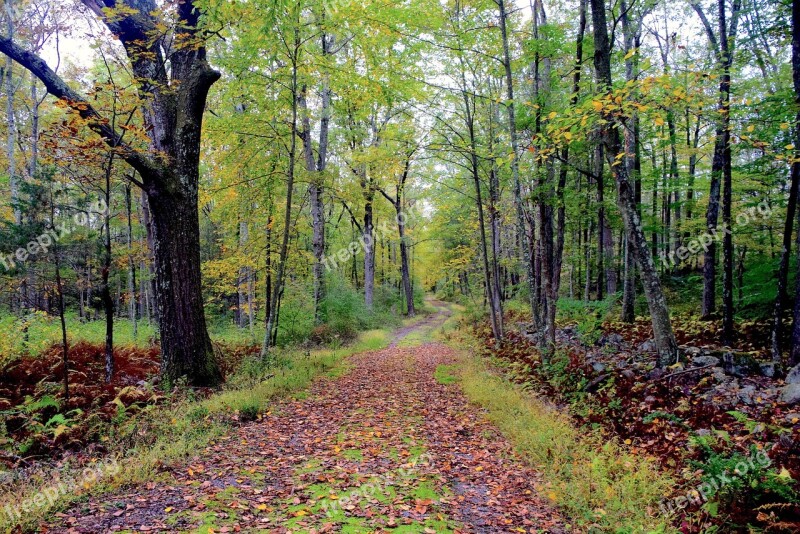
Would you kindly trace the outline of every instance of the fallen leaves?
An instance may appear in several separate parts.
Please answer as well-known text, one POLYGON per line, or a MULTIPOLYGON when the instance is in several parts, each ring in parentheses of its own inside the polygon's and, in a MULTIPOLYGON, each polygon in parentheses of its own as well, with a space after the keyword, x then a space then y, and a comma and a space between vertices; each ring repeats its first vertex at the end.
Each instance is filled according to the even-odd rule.
POLYGON ((430 344, 415 348, 394 348, 353 357, 351 372, 333 382, 316 382, 306 399, 286 400, 258 421, 238 427, 235 433, 216 440, 183 466, 169 470, 172 480, 91 501, 67 522, 72 532, 110 532, 128 529, 143 531, 198 530, 221 533, 264 529, 283 534, 291 532, 324 533, 347 527, 376 532, 404 527, 425 533, 567 531, 551 502, 538 496, 538 474, 516 460, 510 446, 473 406, 469 405, 456 386, 439 384, 433 376, 438 365, 455 362, 455 353, 441 345, 430 344), (127 503, 123 510, 109 505, 113 502, 127 503))

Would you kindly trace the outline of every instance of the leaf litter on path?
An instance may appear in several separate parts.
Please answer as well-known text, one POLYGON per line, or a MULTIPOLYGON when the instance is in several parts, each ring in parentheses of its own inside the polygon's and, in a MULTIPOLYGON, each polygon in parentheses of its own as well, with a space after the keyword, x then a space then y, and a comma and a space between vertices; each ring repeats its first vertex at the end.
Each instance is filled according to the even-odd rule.
POLYGON ((457 364, 457 353, 442 344, 427 344, 415 347, 394 347, 353 357, 350 373, 338 378, 317 380, 305 399, 286 400, 275 405, 269 414, 210 444, 184 465, 171 468, 162 479, 116 494, 94 497, 60 516, 58 524, 41 528, 45 531, 77 533, 114 532, 273 532, 277 533, 372 532, 438 533, 563 532, 570 531, 554 507, 536 492, 539 475, 516 458, 509 443, 461 393, 457 385, 442 383, 435 378, 439 366, 457 364))

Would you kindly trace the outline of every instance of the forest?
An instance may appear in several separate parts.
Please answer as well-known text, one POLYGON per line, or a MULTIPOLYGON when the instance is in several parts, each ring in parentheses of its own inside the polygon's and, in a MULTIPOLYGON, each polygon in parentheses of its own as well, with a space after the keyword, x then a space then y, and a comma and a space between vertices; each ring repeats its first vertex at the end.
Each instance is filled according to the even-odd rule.
POLYGON ((7 532, 655 532, 799 532, 800 521, 800 0, 68 0, 5 0, 0 17, 0 140, 0 438, 0 530, 7 532))

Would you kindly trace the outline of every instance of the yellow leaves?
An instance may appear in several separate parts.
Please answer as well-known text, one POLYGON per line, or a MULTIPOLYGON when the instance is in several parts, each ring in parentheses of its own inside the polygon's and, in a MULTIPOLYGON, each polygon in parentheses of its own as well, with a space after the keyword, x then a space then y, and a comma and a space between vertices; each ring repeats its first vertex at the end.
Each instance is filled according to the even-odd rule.
POLYGON ((172 507, 168 507, 164 509, 165 514, 166 513, 170 513, 174 508, 172 507))
POLYGON ((795 145, 793 144, 789 144, 785 146, 785 149, 790 151, 795 149, 795 145))
POLYGON ((595 111, 600 112, 604 109, 604 106, 602 102, 598 100, 593 100, 592 102, 592 106, 593 106, 595 111))
POLYGON ((660 116, 655 118, 654 123, 658 126, 662 126, 665 124, 665 120, 661 117, 660 116))
POLYGON ((792 478, 790 473, 784 466, 776 477, 786 480, 792 480, 792 478))
POLYGON ((571 141, 573 138, 573 134, 569 131, 568 131, 564 133, 564 137, 567 141, 571 141))
POLYGON ((267 505, 262 503, 262 504, 257 505, 256 508, 257 510, 262 511, 262 512, 267 510, 267 505))
POLYGON ((755 131, 755 126, 753 125, 749 125, 746 130, 747 130, 748 133, 751 133, 755 131))
POLYGON ((557 117, 558 113, 554 111, 550 113, 547 118, 549 119, 547 120, 551 120, 557 117))
POLYGON ((632 49, 628 51, 624 57, 624 60, 627 60, 635 56, 639 49, 633 48, 632 49))
POLYGON ((780 127, 781 130, 788 130, 790 126, 789 123, 784 122, 784 123, 781 124, 780 127))

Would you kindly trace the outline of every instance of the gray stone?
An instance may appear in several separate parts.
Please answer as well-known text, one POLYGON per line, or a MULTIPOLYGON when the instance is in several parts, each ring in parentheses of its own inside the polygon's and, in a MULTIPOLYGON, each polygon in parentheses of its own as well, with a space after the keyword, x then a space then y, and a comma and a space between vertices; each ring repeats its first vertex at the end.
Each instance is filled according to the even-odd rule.
POLYGON ((742 378, 760 374, 760 367, 757 361, 751 355, 728 352, 723 355, 722 359, 723 367, 726 373, 730 375, 742 378))
POLYGON ((656 346, 653 340, 649 340, 644 342, 639 346, 639 350, 643 352, 655 352, 656 350, 656 346))
POLYGON ((800 384, 796 383, 792 383, 785 386, 781 391, 780 401, 787 404, 797 404, 800 400, 800 384))
POLYGON ((623 376, 629 379, 633 379, 636 377, 636 373, 632 370, 630 369, 626 369, 621 372, 622 377, 623 376))
POLYGON ((738 391, 737 395, 740 401, 748 405, 753 405, 753 397, 756 392, 756 386, 748 385, 738 391))
POLYGON ((697 347, 693 347, 689 346, 691 347, 685 347, 684 351, 686 355, 692 357, 696 357, 700 355, 701 353, 701 349, 697 347))
POLYGON ((591 364, 593 369, 596 373, 601 373, 605 371, 608 367, 603 363, 599 362, 595 362, 591 364))
POLYGON ((760 363, 760 374, 765 377, 770 378, 775 378, 778 373, 778 366, 774 363, 760 363))
POLYGON ((691 362, 692 366, 695 367, 718 366, 720 362, 719 358, 712 356, 695 356, 691 362))
POLYGON ((792 368, 788 373, 785 380, 785 384, 800 384, 800 363, 798 365, 792 368))

